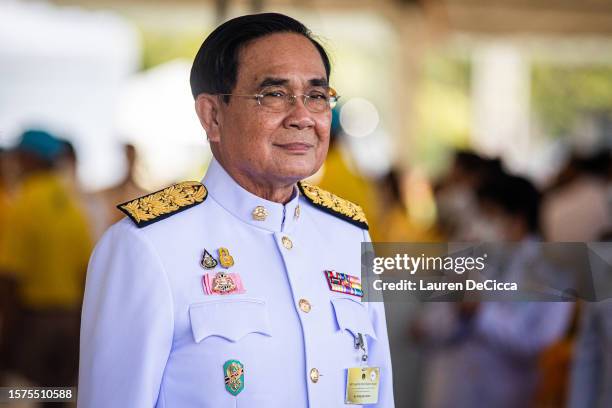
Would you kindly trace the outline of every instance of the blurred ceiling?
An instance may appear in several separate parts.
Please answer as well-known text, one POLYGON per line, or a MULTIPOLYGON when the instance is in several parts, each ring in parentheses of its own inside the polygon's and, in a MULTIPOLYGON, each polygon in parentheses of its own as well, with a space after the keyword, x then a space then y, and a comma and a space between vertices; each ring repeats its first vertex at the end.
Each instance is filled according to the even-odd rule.
POLYGON ((458 30, 491 32, 495 33, 514 32, 575 34, 612 34, 612 1, 608 0, 424 0, 424 6, 430 16, 437 20, 444 20, 448 28, 458 30))
POLYGON ((531 33, 554 34, 599 34, 608 35, 612 34, 612 0, 133 0, 128 2, 124 0, 55 0, 55 3, 99 7, 119 8, 124 7, 187 7, 192 8, 200 6, 215 9, 219 20, 228 14, 228 10, 238 8, 255 11, 295 7, 321 12, 328 10, 366 10, 384 15, 397 22, 405 15, 422 14, 427 22, 442 30, 477 32, 497 34, 531 33))

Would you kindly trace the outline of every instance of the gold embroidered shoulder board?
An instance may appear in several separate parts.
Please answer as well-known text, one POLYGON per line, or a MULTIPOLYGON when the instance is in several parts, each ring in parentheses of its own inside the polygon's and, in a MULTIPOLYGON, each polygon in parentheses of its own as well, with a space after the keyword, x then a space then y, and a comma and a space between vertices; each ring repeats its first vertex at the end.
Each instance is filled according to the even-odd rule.
POLYGON ((204 185, 198 182, 192 181, 188 181, 173 185, 164 189, 116 206, 125 214, 140 228, 169 217, 170 216, 204 202, 208 193, 204 185))
POLYGON ((364 212, 360 206, 333 194, 314 185, 309 184, 305 182, 299 182, 298 186, 302 194, 313 204, 317 207, 330 214, 347 221, 359 227, 368 230, 368 225, 364 212))

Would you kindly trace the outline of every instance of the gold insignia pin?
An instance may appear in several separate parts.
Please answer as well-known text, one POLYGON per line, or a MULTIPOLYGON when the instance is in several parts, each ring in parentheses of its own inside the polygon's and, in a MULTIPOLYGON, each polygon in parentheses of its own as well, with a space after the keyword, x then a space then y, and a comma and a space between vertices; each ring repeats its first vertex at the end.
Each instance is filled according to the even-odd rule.
POLYGON ((233 279, 223 271, 222 272, 218 272, 215 276, 213 280, 212 291, 219 294, 225 294, 233 291, 236 289, 236 285, 233 279))
POLYGON ((201 262, 201 266, 206 269, 212 269, 217 266, 217 262, 209 252, 205 249, 204 250, 204 251, 201 262))
POLYGON ((232 256, 230 254, 228 249, 223 247, 222 247, 218 249, 219 257, 219 261, 222 267, 227 268, 229 268, 234 265, 234 260, 232 256))

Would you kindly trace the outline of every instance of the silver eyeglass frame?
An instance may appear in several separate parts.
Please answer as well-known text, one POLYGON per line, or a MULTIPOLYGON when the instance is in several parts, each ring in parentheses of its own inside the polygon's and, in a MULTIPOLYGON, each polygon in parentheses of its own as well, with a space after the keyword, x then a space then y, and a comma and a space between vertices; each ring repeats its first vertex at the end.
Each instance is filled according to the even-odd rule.
MULTIPOLYGON (((328 109, 333 109, 336 105, 340 97, 333 88, 329 87, 330 96, 327 100, 327 109, 319 111, 314 111, 310 109, 308 102, 312 97, 308 95, 304 94, 296 95, 285 95, 285 99, 289 101, 290 105, 294 106, 298 98, 302 99, 302 101, 307 110, 313 113, 320 113, 324 112, 328 109)), ((214 95, 221 96, 229 96, 242 97, 254 99, 257 101, 258 106, 262 106, 266 108, 270 108, 262 104, 262 100, 265 96, 263 93, 247 95, 243 94, 218 94, 214 95)), ((283 112, 281 110, 277 112, 283 112)))

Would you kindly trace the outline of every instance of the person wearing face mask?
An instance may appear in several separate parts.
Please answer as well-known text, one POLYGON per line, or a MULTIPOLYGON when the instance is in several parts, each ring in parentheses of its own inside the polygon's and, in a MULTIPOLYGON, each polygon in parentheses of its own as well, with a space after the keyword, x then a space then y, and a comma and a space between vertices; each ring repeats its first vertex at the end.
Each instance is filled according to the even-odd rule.
POLYGON ((361 303, 361 243, 369 240, 367 220, 361 207, 301 180, 318 171, 328 151, 332 108, 339 97, 330 85, 330 66, 327 54, 304 24, 282 14, 270 13, 237 17, 218 26, 202 44, 191 69, 191 86, 197 115, 206 132, 214 158, 202 182, 183 182, 118 206, 128 216, 111 227, 98 243, 90 262, 83 305, 78 406, 85 408, 112 407, 179 407, 184 408, 265 407, 335 407, 354 404, 385 408, 394 406, 390 355, 383 303, 361 303))
MULTIPOLYGON (((530 406, 534 400, 538 377, 538 358, 541 352, 563 334, 571 313, 571 305, 566 303, 489 301, 483 302, 437 303, 428 305, 416 326, 422 342, 429 348, 429 364, 423 406, 440 408, 451 407, 517 407, 530 406)), ((537 247, 538 233, 539 193, 528 180, 515 176, 506 175, 486 181, 476 191, 479 212, 489 229, 481 237, 507 243, 504 257, 492 262, 498 279, 516 282, 527 280, 535 276, 552 273, 549 266, 540 260, 537 247)))
POLYGON ((474 152, 458 151, 454 155, 451 167, 436 189, 436 202, 438 214, 438 223, 449 239, 461 239, 465 237, 475 217, 476 207, 474 192, 480 181, 485 160, 474 152))
POLYGON ((475 195, 478 188, 489 180, 503 175, 501 161, 496 158, 486 158, 469 151, 459 151, 455 153, 452 165, 448 173, 440 183, 436 190, 436 196, 438 216, 438 222, 442 231, 452 241, 495 240, 500 237, 487 235, 481 236, 490 232, 487 225, 483 225, 479 216, 477 199, 475 195))
POLYGON ((531 240, 535 241, 539 239, 540 234, 539 223, 540 194, 531 182, 521 177, 505 175, 483 183, 476 191, 480 223, 489 225, 486 235, 478 237, 482 241, 503 241, 518 242, 531 240))

